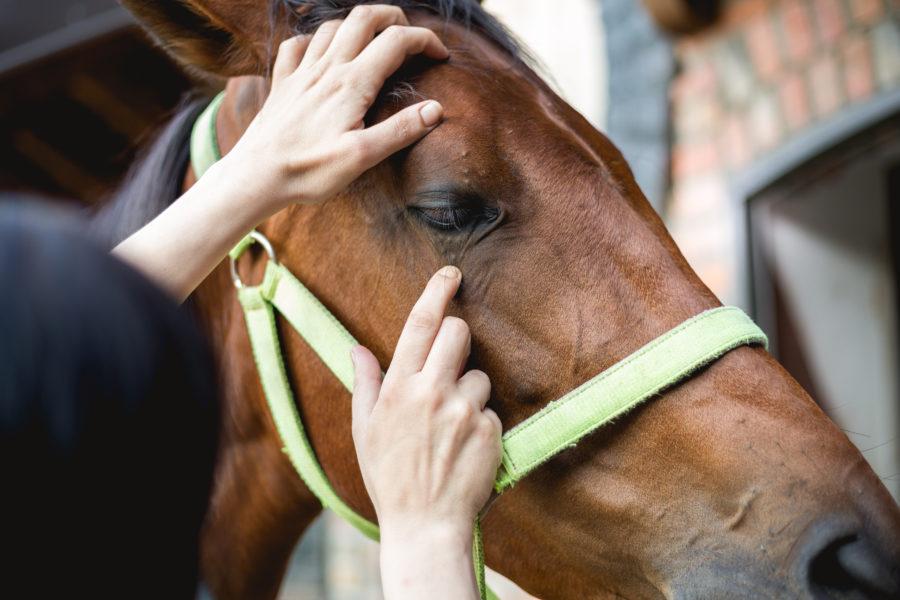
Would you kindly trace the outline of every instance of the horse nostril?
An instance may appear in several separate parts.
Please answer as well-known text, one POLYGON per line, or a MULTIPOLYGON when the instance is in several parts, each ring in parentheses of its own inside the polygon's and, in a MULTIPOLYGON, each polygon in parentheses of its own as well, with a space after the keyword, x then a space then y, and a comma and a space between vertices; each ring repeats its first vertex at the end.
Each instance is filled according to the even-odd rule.
POLYGON ((829 598, 855 598, 875 600, 897 600, 900 596, 900 571, 897 566, 891 567, 883 556, 865 539, 855 535, 836 540, 824 548, 811 562, 809 572, 810 583, 814 590, 829 598))

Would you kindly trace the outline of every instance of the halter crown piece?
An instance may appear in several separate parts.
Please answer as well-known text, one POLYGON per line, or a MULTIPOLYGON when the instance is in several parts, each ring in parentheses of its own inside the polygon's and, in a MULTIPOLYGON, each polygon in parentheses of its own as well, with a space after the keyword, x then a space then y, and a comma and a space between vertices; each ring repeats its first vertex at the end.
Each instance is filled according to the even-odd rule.
MULTIPOLYGON (((680 324, 503 434, 502 462, 493 485, 499 495, 548 460, 607 423, 739 346, 755 344, 767 346, 767 337, 742 310, 734 307, 718 307, 704 312, 680 324)), ((287 453, 303 481, 322 503, 372 539, 378 540, 378 527, 352 510, 334 491, 316 458, 300 419, 283 361, 273 309, 277 309, 313 349, 349 392, 353 387, 353 369, 349 355, 357 341, 315 296, 275 259, 274 250, 265 237, 254 231, 244 238, 230 253, 238 299, 243 307, 256 363, 269 407, 287 453), (261 285, 246 287, 237 276, 234 263, 252 242, 264 245, 270 258, 261 285)), ((221 156, 215 132, 216 115, 224 97, 224 91, 218 95, 196 121, 191 138, 191 162, 198 179, 221 156)), ((474 549, 475 568, 481 599, 497 599, 484 583, 484 561, 479 520, 475 522, 474 549)))

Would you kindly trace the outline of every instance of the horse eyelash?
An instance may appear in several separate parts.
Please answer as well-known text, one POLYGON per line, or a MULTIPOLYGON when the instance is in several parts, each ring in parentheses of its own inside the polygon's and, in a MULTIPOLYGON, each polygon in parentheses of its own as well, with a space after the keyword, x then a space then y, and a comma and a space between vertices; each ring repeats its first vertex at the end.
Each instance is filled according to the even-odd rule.
POLYGON ((427 225, 445 231, 460 231, 477 221, 486 222, 494 222, 500 215, 500 209, 490 206, 474 206, 469 203, 460 204, 447 202, 433 202, 411 207, 427 225))
POLYGON ((470 212, 469 208, 450 205, 440 205, 431 207, 417 207, 417 210, 428 224, 439 229, 449 231, 462 229, 466 222, 470 212))

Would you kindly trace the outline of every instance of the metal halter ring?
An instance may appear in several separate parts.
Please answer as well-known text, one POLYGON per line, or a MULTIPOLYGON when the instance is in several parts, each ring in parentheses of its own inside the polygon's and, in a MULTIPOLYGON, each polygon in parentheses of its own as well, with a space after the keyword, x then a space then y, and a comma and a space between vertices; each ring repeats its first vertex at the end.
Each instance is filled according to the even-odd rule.
MULTIPOLYGON (((270 261, 277 262, 274 250, 270 242, 266 237, 254 230, 249 233, 247 237, 251 238, 251 242, 259 243, 263 248, 267 254, 270 261)), ((241 279, 237 269, 237 261, 240 257, 240 254, 231 257, 230 264, 231 275, 235 286, 238 290, 246 286, 241 279)))

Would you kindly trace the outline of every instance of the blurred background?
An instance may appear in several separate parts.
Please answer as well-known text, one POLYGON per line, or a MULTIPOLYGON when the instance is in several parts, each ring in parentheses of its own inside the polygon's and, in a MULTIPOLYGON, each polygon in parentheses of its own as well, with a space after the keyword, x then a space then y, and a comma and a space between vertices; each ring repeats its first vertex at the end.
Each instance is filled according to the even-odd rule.
MULTIPOLYGON (((558 91, 623 150, 645 194, 664 219, 693 268, 723 301, 747 309, 770 335, 772 351, 858 446, 896 498, 900 498, 900 391, 898 387, 898 280, 900 260, 900 0, 487 0, 483 3, 532 48, 558 91)), ((161 124, 186 90, 210 84, 193 80, 154 47, 113 0, 0 0, 0 190, 22 190, 47 195, 78 205, 98 206, 123 174, 141 143, 161 124)), ((379 599, 377 549, 332 516, 325 516, 304 536, 282 590, 282 599, 379 599)), ((529 597, 492 574, 491 583, 505 600, 529 597)))

